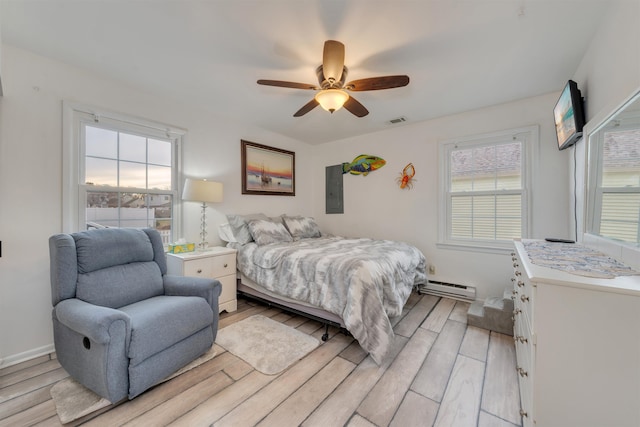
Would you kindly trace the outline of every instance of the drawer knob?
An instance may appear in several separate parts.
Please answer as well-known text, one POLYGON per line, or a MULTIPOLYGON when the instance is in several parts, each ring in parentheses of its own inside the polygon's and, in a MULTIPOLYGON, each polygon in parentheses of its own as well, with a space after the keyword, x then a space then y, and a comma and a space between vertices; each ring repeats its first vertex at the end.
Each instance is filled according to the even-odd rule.
POLYGON ((522 302, 527 302, 529 301, 529 297, 525 295, 522 295, 520 298, 522 302))
POLYGON ((524 282, 520 281, 519 280, 517 284, 519 288, 520 287, 523 287, 525 285, 524 282))
POLYGON ((520 265, 518 263, 514 262, 513 265, 514 268, 516 268, 520 265))
POLYGON ((520 314, 522 311, 521 309, 517 308, 514 311, 513 309, 513 314, 516 315, 520 314))
POLYGON ((198 269, 197 272, 198 274, 202 273, 202 269, 198 269))
POLYGON ((223 267, 225 268, 228 267, 228 263, 224 263, 223 267))
POLYGON ((514 338, 514 342, 527 343, 528 341, 528 339, 523 336, 515 336, 514 338))
POLYGON ((521 276, 523 274, 519 271, 515 271, 515 275, 517 276, 521 276))
POLYGON ((525 377, 528 376, 528 372, 523 369, 524 368, 518 367, 517 366, 517 370, 521 377, 525 377))
POLYGON ((516 280, 515 276, 514 278, 513 276, 511 279, 512 282, 515 282, 516 280))
POLYGON ((528 416, 527 412, 522 409, 520 409, 519 413, 521 417, 528 417, 528 416))

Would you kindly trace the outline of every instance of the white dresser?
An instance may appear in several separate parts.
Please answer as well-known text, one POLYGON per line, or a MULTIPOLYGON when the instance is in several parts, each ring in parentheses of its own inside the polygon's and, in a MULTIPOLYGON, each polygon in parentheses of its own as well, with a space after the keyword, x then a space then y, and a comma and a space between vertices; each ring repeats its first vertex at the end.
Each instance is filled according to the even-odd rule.
POLYGON ((236 282, 236 250, 230 248, 220 247, 211 247, 204 251, 200 251, 176 254, 167 254, 167 260, 168 274, 175 275, 199 277, 214 278, 220 281, 222 285, 222 292, 219 298, 219 312, 225 311, 230 312, 237 310, 236 282))
POLYGON ((532 264, 522 242, 516 241, 512 261, 514 269, 514 335, 520 386, 523 426, 554 427, 613 427, 640 427, 640 311, 640 276, 620 276, 614 279, 600 279, 584 277, 559 270, 532 264))

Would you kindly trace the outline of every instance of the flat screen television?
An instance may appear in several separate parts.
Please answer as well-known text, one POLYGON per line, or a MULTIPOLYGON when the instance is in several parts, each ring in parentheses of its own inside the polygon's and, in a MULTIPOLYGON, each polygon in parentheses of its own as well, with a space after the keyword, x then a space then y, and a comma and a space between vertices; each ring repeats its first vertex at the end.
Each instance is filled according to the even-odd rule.
POLYGON ((576 143, 582 136, 585 121, 582 96, 575 81, 569 80, 565 86, 554 108, 554 116, 558 148, 561 150, 565 149, 576 143))

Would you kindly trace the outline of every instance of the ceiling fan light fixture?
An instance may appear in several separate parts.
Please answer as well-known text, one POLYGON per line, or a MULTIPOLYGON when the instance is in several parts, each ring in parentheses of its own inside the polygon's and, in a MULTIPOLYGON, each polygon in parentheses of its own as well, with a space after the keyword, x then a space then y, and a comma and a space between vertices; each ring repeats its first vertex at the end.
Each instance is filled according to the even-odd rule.
POLYGON ((315 95, 315 100, 319 103, 322 108, 331 113, 340 109, 349 98, 349 94, 343 90, 337 89, 326 89, 322 90, 315 95))

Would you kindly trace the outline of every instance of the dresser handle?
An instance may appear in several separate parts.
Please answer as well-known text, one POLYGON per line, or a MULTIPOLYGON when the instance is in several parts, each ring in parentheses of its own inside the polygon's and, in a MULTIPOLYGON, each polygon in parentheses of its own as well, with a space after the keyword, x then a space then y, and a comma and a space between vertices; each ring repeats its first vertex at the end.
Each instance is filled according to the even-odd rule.
POLYGON ((202 269, 198 269, 197 272, 198 274, 202 273, 202 269))
POLYGON ((521 276, 522 273, 519 271, 515 271, 515 275, 517 276, 521 276))
POLYGON ((528 416, 527 412, 522 409, 520 409, 519 413, 521 417, 528 417, 528 416))
POLYGON ((514 342, 526 343, 528 342, 528 339, 523 336, 517 336, 515 337, 514 338, 514 342))
POLYGON ((522 302, 527 302, 529 301, 529 297, 525 295, 522 295, 520 298, 522 302))
POLYGON ((527 370, 526 372, 523 368, 520 367, 517 367, 517 370, 521 377, 525 377, 528 376, 527 370))
POLYGON ((513 265, 514 268, 516 268, 520 265, 518 263, 514 262, 513 265))
POLYGON ((524 282, 520 281, 518 281, 517 286, 519 287, 523 287, 525 285, 524 282))

